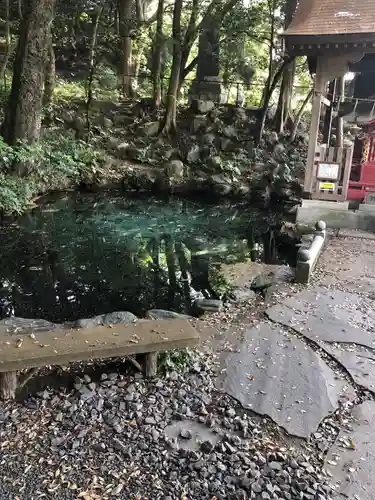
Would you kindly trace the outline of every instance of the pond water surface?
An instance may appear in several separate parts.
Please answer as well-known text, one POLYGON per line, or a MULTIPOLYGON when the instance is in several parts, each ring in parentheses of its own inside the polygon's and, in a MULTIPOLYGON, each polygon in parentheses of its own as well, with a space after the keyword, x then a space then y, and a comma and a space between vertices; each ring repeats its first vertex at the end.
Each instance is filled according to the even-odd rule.
POLYGON ((187 311, 189 301, 187 295, 192 291, 201 292, 207 297, 221 297, 223 285, 218 266, 223 263, 263 260, 270 262, 287 262, 293 265, 295 254, 291 246, 285 245, 278 231, 283 218, 282 214, 266 212, 243 204, 222 203, 218 205, 178 199, 134 198, 97 194, 65 197, 36 209, 13 224, 0 228, 0 282, 4 286, 0 291, 3 303, 8 300, 13 304, 16 316, 47 319, 56 322, 62 322, 118 310, 128 310, 141 317, 150 308, 166 308, 178 311, 187 311))

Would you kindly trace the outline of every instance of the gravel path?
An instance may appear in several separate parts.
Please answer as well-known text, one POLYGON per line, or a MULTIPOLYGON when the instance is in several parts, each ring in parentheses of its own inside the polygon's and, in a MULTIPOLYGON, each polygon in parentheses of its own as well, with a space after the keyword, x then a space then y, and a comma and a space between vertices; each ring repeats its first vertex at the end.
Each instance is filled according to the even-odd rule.
POLYGON ((228 396, 215 392, 212 358, 205 357, 195 362, 190 371, 182 376, 173 371, 168 379, 147 381, 139 377, 122 377, 116 373, 102 374, 101 380, 94 382, 87 376, 76 381, 75 388, 70 392, 44 392, 36 398, 25 401, 23 405, 12 403, 0 407, 0 461, 1 473, 0 496, 2 500, 51 498, 66 499, 165 499, 223 499, 288 500, 292 499, 321 500, 330 498, 329 491, 311 448, 306 446, 303 452, 286 446, 259 421, 244 414, 228 396), (176 421, 185 423, 180 437, 170 438, 169 426, 176 421), (200 434, 206 437, 202 442, 196 439, 196 427, 202 427, 200 434))

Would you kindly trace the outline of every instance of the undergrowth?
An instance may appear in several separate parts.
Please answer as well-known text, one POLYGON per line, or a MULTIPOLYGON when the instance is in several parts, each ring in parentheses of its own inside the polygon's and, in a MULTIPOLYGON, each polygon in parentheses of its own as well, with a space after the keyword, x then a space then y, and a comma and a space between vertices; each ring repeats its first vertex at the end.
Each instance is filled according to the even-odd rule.
POLYGON ((103 158, 101 153, 85 143, 55 132, 44 136, 37 144, 31 145, 20 143, 15 146, 8 146, 0 136, 0 214, 21 214, 29 207, 33 197, 46 192, 70 187, 77 184, 82 179, 99 175, 103 158), (14 174, 14 166, 21 163, 27 165, 27 175, 19 177, 14 174))

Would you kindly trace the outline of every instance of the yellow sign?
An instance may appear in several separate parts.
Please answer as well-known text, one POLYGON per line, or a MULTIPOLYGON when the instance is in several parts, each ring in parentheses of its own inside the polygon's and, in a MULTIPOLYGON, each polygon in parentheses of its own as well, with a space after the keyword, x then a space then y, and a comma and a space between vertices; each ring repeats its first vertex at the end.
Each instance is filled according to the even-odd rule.
POLYGON ((324 182, 320 182, 319 185, 319 190, 328 191, 333 191, 335 189, 335 185, 334 183, 324 182))

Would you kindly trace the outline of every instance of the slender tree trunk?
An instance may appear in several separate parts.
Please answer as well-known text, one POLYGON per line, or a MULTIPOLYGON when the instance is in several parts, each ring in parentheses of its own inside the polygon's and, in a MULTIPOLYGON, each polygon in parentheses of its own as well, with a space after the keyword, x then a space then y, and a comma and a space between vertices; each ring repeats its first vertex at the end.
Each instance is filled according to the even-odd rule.
POLYGON ((132 12, 134 0, 119 0, 119 19, 120 41, 120 55, 119 82, 119 86, 121 89, 124 97, 131 97, 133 93, 132 77, 133 73, 132 40, 131 36, 132 12))
POLYGON ((48 35, 48 46, 47 50, 48 52, 46 62, 45 77, 44 86, 43 105, 48 108, 52 102, 53 94, 55 87, 56 76, 55 65, 55 56, 53 44, 53 39, 51 26, 48 35))
MULTIPOLYGON (((262 101, 262 111, 260 119, 256 141, 258 146, 262 138, 265 127, 267 115, 268 106, 274 89, 272 89, 272 82, 273 59, 274 46, 275 26, 275 18, 276 0, 269 0, 269 6, 270 24, 271 22, 270 31, 270 38, 269 57, 268 72, 268 76, 265 88, 263 92, 262 101)), ((274 83, 276 80, 276 74, 273 81, 274 83)))
POLYGON ((295 58, 284 68, 283 72, 277 109, 275 117, 275 127, 278 134, 283 132, 289 118, 291 118, 291 107, 296 64, 295 58))
MULTIPOLYGON (((12 88, 7 107, 3 127, 3 135, 6 142, 11 145, 15 144, 19 139, 32 143, 38 140, 40 135, 45 64, 48 44, 48 34, 52 23, 55 4, 55 0, 29 0, 24 6, 23 16, 15 59, 12 88)), ((18 166, 15 171, 20 175, 25 174, 25 167, 18 166)))
POLYGON ((89 58, 89 72, 87 84, 86 109, 86 118, 88 135, 87 137, 89 138, 91 128, 90 113, 91 104, 93 99, 93 83, 95 70, 96 56, 96 51, 100 17, 104 8, 104 3, 100 6, 99 6, 92 19, 92 38, 90 47, 89 58))
POLYGON ((17 5, 19 20, 22 21, 23 16, 22 1, 23 0, 19 0, 17 1, 17 5))
POLYGON ((0 70, 0 82, 4 82, 4 89, 7 85, 6 78, 6 71, 8 63, 9 58, 11 41, 10 26, 10 9, 9 0, 5 0, 5 51, 0 70))
MULTIPOLYGON (((296 62, 294 57, 291 62, 284 68, 283 72, 279 98, 274 123, 276 130, 280 133, 282 133, 289 118, 291 118, 291 109, 293 89, 296 67, 296 62)), ((296 8, 297 0, 287 0, 284 4, 283 11, 285 18, 284 27, 287 28, 292 20, 296 8)))
POLYGON ((185 77, 185 68, 195 39, 197 35, 197 20, 199 9, 199 0, 193 0, 191 13, 189 21, 184 40, 183 46, 181 50, 180 75, 179 80, 179 87, 178 94, 180 93, 180 89, 184 81, 185 77))
POLYGON ((163 133, 168 134, 176 131, 177 98, 179 84, 179 80, 181 60, 181 17, 183 0, 175 0, 172 31, 174 44, 173 47, 173 59, 171 73, 168 90, 166 110, 163 128, 163 133))
POLYGON ((295 140, 299 124, 304 110, 307 104, 311 99, 313 94, 313 89, 311 89, 307 95, 300 108, 298 112, 294 122, 293 127, 290 138, 290 142, 292 142, 295 140))
POLYGON ((161 52, 164 41, 163 32, 164 4, 164 0, 159 0, 158 4, 157 19, 156 33, 154 49, 153 60, 153 104, 154 108, 158 108, 161 104, 162 98, 162 77, 161 52))

